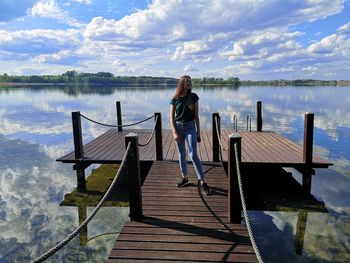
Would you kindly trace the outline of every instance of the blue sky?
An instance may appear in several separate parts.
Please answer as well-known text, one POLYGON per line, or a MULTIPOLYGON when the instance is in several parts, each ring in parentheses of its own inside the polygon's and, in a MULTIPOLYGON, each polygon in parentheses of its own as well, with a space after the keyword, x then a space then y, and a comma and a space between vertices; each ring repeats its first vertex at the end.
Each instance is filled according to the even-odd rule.
POLYGON ((311 78, 316 79, 350 79, 350 1, 330 0, 310 0, 306 1, 290 0, 281 1, 237 0, 136 0, 132 1, 124 0, 0 0, 0 73, 15 74, 61 74, 68 70, 75 70, 79 72, 90 72, 107 71, 117 75, 141 75, 177 77, 183 74, 189 74, 194 77, 236 77, 254 80, 311 78))

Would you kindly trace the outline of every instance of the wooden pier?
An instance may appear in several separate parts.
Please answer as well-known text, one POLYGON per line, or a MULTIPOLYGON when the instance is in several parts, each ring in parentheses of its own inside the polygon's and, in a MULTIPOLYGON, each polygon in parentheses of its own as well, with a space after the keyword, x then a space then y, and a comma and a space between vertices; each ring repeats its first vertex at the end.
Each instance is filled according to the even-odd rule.
MULTIPOLYGON (((305 165, 303 158, 303 148, 275 132, 266 131, 260 132, 251 132, 243 131, 237 132, 228 129, 220 131, 223 145, 226 149, 228 145, 228 136, 231 134, 239 134, 242 138, 242 163, 249 165, 274 165, 288 167, 301 167, 305 165)), ((118 128, 112 128, 97 138, 84 145, 84 157, 81 161, 86 164, 93 163, 120 163, 125 153, 125 145, 124 138, 128 133, 137 133, 141 143, 147 140, 151 134, 151 130, 143 130, 131 129, 118 132, 118 128)), ((178 161, 178 156, 175 143, 172 137, 172 131, 163 129, 162 136, 162 143, 163 159, 169 161, 178 161)), ((198 144, 200 157, 203 162, 213 162, 212 131, 208 130, 201 130, 202 142, 198 144)), ((156 155, 154 141, 154 137, 150 143, 144 147, 140 147, 140 161, 156 161, 156 155)), ((313 168, 326 168, 332 163, 314 154, 312 165, 313 168)), ((65 163, 76 163, 74 151, 56 160, 65 163)), ((222 151, 223 162, 227 162, 227 152, 222 151)))
POLYGON ((227 178, 221 165, 216 163, 206 163, 203 167, 208 184, 213 186, 216 193, 210 196, 203 196, 197 185, 197 179, 192 165, 190 165, 189 173, 190 185, 183 188, 177 188, 176 185, 179 179, 179 171, 177 162, 163 161, 155 161, 142 187, 143 209, 144 219, 140 222, 126 222, 111 252, 107 262, 220 262, 257 262, 245 225, 229 223, 227 217, 227 178))
MULTIPOLYGON (((107 261, 109 262, 256 262, 260 259, 253 249, 246 225, 241 225, 241 199, 238 187, 239 170, 235 161, 236 159, 241 167, 270 168, 293 167, 303 174, 302 186, 306 193, 310 193, 312 176, 315 168, 327 168, 331 163, 313 153, 313 114, 305 114, 304 143, 302 147, 274 132, 262 131, 261 103, 257 102, 257 131, 220 130, 220 118, 218 113, 213 113, 213 130, 201 130, 202 141, 199 145, 199 154, 202 161, 207 182, 214 190, 212 195, 204 197, 197 184, 197 180, 192 166, 190 164, 190 186, 179 189, 176 184, 180 178, 177 152, 171 130, 162 129, 160 112, 155 114, 155 136, 153 130, 135 129, 125 130, 120 127, 110 129, 100 136, 83 146, 79 112, 72 113, 75 150, 56 160, 72 164, 77 173, 78 191, 85 191, 85 168, 94 163, 108 164, 121 163, 126 153, 126 145, 130 142, 133 146, 132 153, 128 152, 127 167, 128 166, 130 215, 131 221, 126 223, 107 261), (144 161, 153 164, 141 189, 140 166, 144 161), (233 145, 237 146, 239 154, 235 157, 233 145), (226 163, 228 167, 226 173, 222 165, 226 163)), ((118 113, 118 126, 122 124, 118 113)))

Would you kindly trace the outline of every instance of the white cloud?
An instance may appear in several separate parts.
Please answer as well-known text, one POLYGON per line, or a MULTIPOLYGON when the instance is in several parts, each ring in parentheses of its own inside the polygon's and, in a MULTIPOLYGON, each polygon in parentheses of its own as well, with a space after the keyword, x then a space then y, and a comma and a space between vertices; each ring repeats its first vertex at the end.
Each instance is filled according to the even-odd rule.
POLYGON ((329 72, 322 74, 326 77, 333 77, 337 75, 339 73, 333 72, 329 72))
POLYGON ((77 2, 83 4, 90 4, 95 0, 72 0, 72 2, 77 2))
POLYGON ((334 49, 339 41, 342 37, 335 34, 333 34, 324 38, 320 41, 313 44, 308 47, 308 51, 311 53, 331 53, 334 49))
POLYGON ((53 54, 43 54, 33 58, 33 62, 53 64, 59 64, 71 66, 76 65, 80 65, 81 62, 88 59, 93 59, 92 56, 87 55, 79 54, 75 51, 69 50, 62 50, 58 52, 53 54))
POLYGON ((33 30, 21 30, 12 32, 3 30, 0 30, 0 49, 4 52, 9 52, 14 53, 31 55, 32 54, 44 54, 57 52, 63 49, 72 48, 76 48, 80 42, 79 31, 73 29, 63 30, 49 30, 35 29, 33 30))
POLYGON ((318 68, 314 66, 306 66, 308 67, 304 67, 300 70, 303 71, 307 71, 311 72, 319 70, 318 69, 318 68))
POLYGON ((26 54, 22 54, 14 53, 6 51, 4 51, 0 50, 0 59, 6 61, 10 60, 11 61, 23 61, 27 60, 30 56, 26 54))
POLYGON ((337 32, 341 34, 349 34, 350 32, 350 23, 346 23, 348 24, 345 24, 342 26, 338 28, 337 32))
POLYGON ((116 59, 113 63, 113 65, 121 67, 123 67, 127 65, 126 63, 121 61, 122 60, 116 59))
POLYGON ((281 73, 288 72, 294 72, 298 69, 294 66, 289 66, 291 67, 283 67, 275 69, 272 71, 281 73))
POLYGON ((311 55, 320 55, 325 57, 329 57, 338 58, 336 59, 332 59, 336 61, 343 60, 349 60, 350 54, 350 38, 345 38, 347 37, 343 34, 339 34, 335 33, 335 34, 330 35, 311 45, 307 48, 307 52, 311 55))
POLYGON ((268 29, 261 31, 257 32, 253 32, 250 36, 240 39, 235 42, 231 51, 226 51, 220 54, 222 56, 227 57, 231 60, 238 59, 243 59, 260 58, 269 56, 287 50, 291 50, 296 49, 302 47, 293 39, 302 35, 302 32, 288 32, 284 29, 268 29))
POLYGON ((205 54, 208 49, 208 45, 203 41, 195 40, 197 41, 194 41, 184 42, 182 46, 178 47, 177 48, 172 58, 175 60, 183 59, 192 55, 194 55, 205 54))
POLYGON ((184 71, 191 72, 198 71, 198 69, 191 64, 189 64, 184 67, 184 71))
POLYGON ((226 32, 227 36, 243 35, 247 35, 253 30, 259 30, 271 27, 285 26, 289 25, 317 19, 333 14, 341 10, 341 1, 319 1, 317 4, 310 2, 299 4, 295 2, 286 2, 266 1, 258 3, 252 0, 239 2, 210 0, 204 4, 200 0, 188 2, 184 2, 179 0, 158 0, 152 2, 145 10, 141 10, 123 18, 119 21, 97 17, 92 20, 87 27, 85 33, 85 37, 102 40, 109 40, 126 41, 128 42, 149 40, 166 42, 191 41, 202 39, 208 39, 207 35, 226 32), (289 14, 287 17, 282 10, 288 9, 289 14))
POLYGON ((71 26, 77 27, 81 27, 83 25, 77 21, 77 20, 73 18, 65 11, 60 8, 57 3, 56 0, 39 0, 28 12, 29 15, 36 17, 36 16, 52 18, 57 20, 63 23, 66 23, 71 26))
POLYGON ((241 63, 240 63, 228 66, 227 66, 222 70, 217 71, 214 75, 220 75, 221 77, 228 76, 239 76, 248 74, 253 72, 257 70, 262 67, 262 62, 258 61, 246 61, 241 63))

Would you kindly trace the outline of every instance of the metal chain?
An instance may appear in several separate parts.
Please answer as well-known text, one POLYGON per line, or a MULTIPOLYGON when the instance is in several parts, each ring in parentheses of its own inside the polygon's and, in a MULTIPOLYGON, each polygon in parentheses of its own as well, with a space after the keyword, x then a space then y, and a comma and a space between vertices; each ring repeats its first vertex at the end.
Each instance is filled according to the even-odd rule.
POLYGON ((151 134, 149 138, 146 142, 147 143, 141 144, 143 143, 139 143, 137 144, 141 147, 147 146, 150 142, 154 134, 156 126, 158 119, 158 114, 156 117, 154 126, 151 134))
POLYGON ((100 125, 104 126, 117 128, 120 127, 128 127, 136 125, 144 122, 149 120, 155 116, 156 115, 153 115, 150 117, 135 123, 124 125, 117 125, 105 124, 94 120, 82 114, 79 115, 87 120, 100 125))
POLYGON ((219 133, 218 126, 218 121, 217 116, 215 116, 216 130, 218 139, 220 146, 222 149, 223 150, 226 152, 229 150, 223 146, 221 141, 221 137, 219 133))
POLYGON ((235 159, 237 168, 237 172, 238 182, 240 194, 242 205, 243 213, 247 228, 249 236, 250 239, 253 247, 253 249, 257 257, 258 261, 258 262, 263 263, 263 260, 261 256, 254 237, 251 227, 250 222, 246 208, 245 198, 244 198, 242 182, 241 180, 240 167, 238 156, 237 142, 236 144, 235 142, 234 147, 235 159))
POLYGON ((83 229, 91 220, 102 206, 105 201, 110 193, 116 182, 125 165, 127 155, 129 154, 130 148, 131 143, 129 142, 121 163, 117 173, 111 184, 106 192, 96 207, 93 211, 89 216, 89 217, 84 220, 81 225, 74 230, 71 234, 58 244, 45 253, 40 256, 31 262, 31 263, 35 263, 42 262, 52 256, 67 244, 79 233, 83 230, 83 229))

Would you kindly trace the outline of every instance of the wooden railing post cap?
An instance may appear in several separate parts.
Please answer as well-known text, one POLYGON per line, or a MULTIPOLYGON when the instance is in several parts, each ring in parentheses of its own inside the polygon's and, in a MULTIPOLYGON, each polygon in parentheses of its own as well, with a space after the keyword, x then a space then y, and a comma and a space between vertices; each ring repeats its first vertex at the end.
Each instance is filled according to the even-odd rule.
POLYGON ((131 132, 126 135, 124 136, 128 138, 131 137, 138 137, 138 134, 133 132, 131 132))
POLYGON ((306 112, 305 115, 314 115, 314 113, 310 112, 306 112))
POLYGON ((241 135, 237 133, 232 133, 234 134, 230 134, 229 137, 230 139, 241 138, 241 135))

